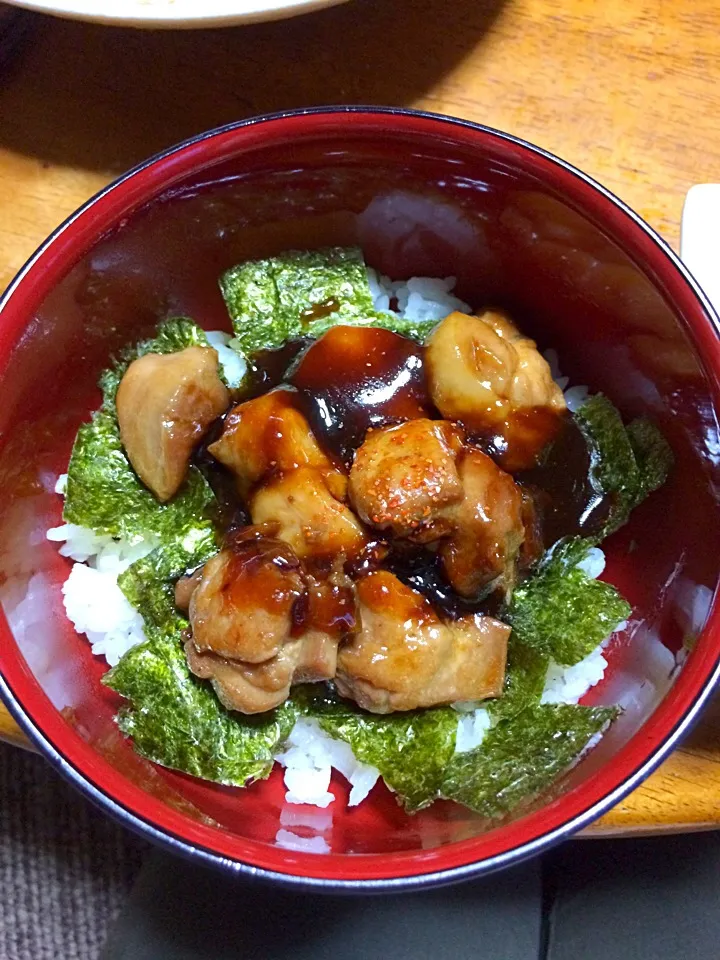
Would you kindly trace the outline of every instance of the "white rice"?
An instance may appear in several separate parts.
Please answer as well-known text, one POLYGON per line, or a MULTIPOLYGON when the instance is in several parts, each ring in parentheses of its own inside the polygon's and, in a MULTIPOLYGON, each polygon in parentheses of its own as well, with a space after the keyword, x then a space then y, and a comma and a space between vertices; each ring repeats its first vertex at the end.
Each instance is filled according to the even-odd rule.
POLYGON ((551 348, 545 351, 543 355, 549 366, 554 380, 564 393, 565 400, 569 410, 573 413, 586 401, 589 395, 589 388, 584 385, 569 386, 569 378, 562 375, 559 364, 559 359, 557 351, 551 348))
MULTIPOLYGON (((91 530, 70 523, 48 530, 48 539, 62 544, 59 553, 76 561, 62 590, 65 610, 78 633, 86 633, 95 655, 103 656, 110 665, 116 664, 128 649, 145 640, 142 616, 132 607, 118 586, 118 577, 132 562, 150 553, 157 543, 144 538, 131 542, 96 534, 91 530)), ((304 718, 297 720, 283 751, 274 758, 285 768, 286 801, 325 809, 336 799, 330 787, 333 768, 351 784, 348 806, 356 806, 369 794, 381 774, 376 768, 358 761, 349 745, 328 736, 315 720, 304 718)), ((471 312, 471 308, 453 295, 454 278, 416 278, 397 283, 369 268, 368 276, 375 308, 418 322, 442 319, 453 311, 471 312)), ((583 660, 570 668, 550 663, 542 696, 542 703, 577 703, 604 675, 607 663, 604 653, 609 637, 583 660)), ((479 746, 494 721, 486 706, 476 702, 452 704, 458 713, 456 752, 461 753, 479 746)), ((231 336, 219 331, 209 331, 208 342, 216 349, 228 386, 239 386, 248 365, 231 336)), ((304 837, 287 828, 295 824, 283 821, 275 842, 291 849, 322 853, 330 848, 321 836, 304 837)), ((564 390, 569 409, 574 410, 588 397, 588 387, 576 386, 568 388, 568 379, 560 375, 557 352, 550 350, 544 353, 557 383, 564 390)), ((606 563, 602 550, 594 547, 579 566, 592 578, 600 577, 606 563)), ((67 475, 59 476, 54 488, 58 494, 65 495, 67 475)))
MULTIPOLYGON (((60 554, 76 561, 62 589, 65 611, 77 632, 86 634, 92 646, 93 654, 104 657, 111 666, 116 664, 131 647, 145 640, 142 617, 128 601, 117 584, 118 576, 134 562, 151 552, 157 544, 146 539, 134 543, 96 534, 90 529, 73 524, 65 524, 48 530, 47 539, 64 544, 59 549, 60 554)), ((64 491, 66 475, 58 479, 56 487, 64 491)))
POLYGON ((228 387, 233 388, 239 387, 247 370, 247 363, 236 340, 230 334, 220 331, 205 331, 208 342, 217 352, 220 365, 228 387))
POLYGON ((458 720, 455 753, 463 753, 480 746, 486 734, 492 725, 492 716, 486 707, 477 707, 469 712, 465 712, 461 709, 462 705, 454 705, 461 715, 458 720))
POLYGON ((392 312, 403 318, 418 322, 431 320, 440 321, 453 311, 471 312, 471 307, 451 294, 456 282, 455 277, 443 278, 414 277, 406 281, 394 281, 368 267, 368 279, 375 309, 379 311, 392 312))
POLYGON ((605 641, 579 662, 569 667, 560 665, 552 660, 549 666, 541 699, 541 703, 554 703, 575 704, 594 686, 603 678, 607 665, 604 650, 611 637, 607 637, 605 641))
POLYGON ((347 743, 334 740, 323 731, 316 720, 301 718, 295 724, 284 751, 275 758, 285 769, 286 800, 291 803, 300 804, 308 803, 323 808, 335 800, 334 794, 329 791, 331 772, 333 768, 339 771, 352 786, 347 806, 351 807, 360 803, 369 793, 380 775, 376 768, 358 761, 347 743))

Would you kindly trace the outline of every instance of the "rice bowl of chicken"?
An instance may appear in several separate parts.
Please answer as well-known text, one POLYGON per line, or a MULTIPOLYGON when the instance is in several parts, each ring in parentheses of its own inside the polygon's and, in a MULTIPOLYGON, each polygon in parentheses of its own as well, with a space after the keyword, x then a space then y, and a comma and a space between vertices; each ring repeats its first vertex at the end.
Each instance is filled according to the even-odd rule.
MULTIPOLYGON (((673 649, 672 630, 697 638, 713 587, 708 553, 681 553, 699 586, 690 595, 676 545, 694 528, 683 496, 683 522, 653 557, 645 529, 687 487, 703 502, 685 436, 693 422, 669 418, 656 398, 639 400, 601 359, 607 350, 587 311, 590 353, 578 354, 561 283, 549 302, 525 221, 559 223, 582 244, 582 222, 529 192, 508 195, 501 180, 486 193, 468 260, 467 208, 453 206, 451 192, 420 186, 420 174, 396 187, 389 158, 380 172, 357 174, 355 184, 381 182, 348 234, 346 214, 332 214, 333 190, 341 197, 353 164, 330 176, 325 209, 305 218, 320 242, 302 247, 282 214, 273 173, 237 180, 215 171, 208 187, 177 192, 170 206, 148 206, 62 281, 81 311, 110 310, 114 340, 83 345, 92 358, 80 416, 69 414, 47 481, 43 552, 53 571, 59 630, 95 679, 62 707, 62 722, 113 767, 121 762, 132 795, 143 781, 155 822, 191 818, 193 838, 219 830, 247 832, 256 866, 287 856, 290 876, 303 861, 303 882, 350 868, 356 880, 379 880, 380 835, 393 830, 400 847, 380 873, 406 879, 417 840, 435 866, 432 882, 465 874, 443 874, 442 859, 467 849, 474 871, 502 864, 501 848, 530 851, 513 839, 538 829, 547 842, 567 825, 569 807, 625 769, 609 757, 638 758, 637 724, 670 723, 673 697, 691 696, 691 678, 714 662, 711 644, 673 649), (496 284, 515 270, 505 233, 523 253, 533 317, 518 290, 496 284), (199 211, 217 221, 196 246, 195 271, 178 269, 199 211), (438 239, 431 259, 409 238, 431 211, 438 239), (256 216, 279 221, 275 239, 252 241, 256 216), (151 242, 155 274, 129 264, 151 242), (94 721, 82 701, 87 696, 103 705, 94 721), (234 234, 220 224, 225 216, 247 225, 234 234), (99 377, 102 401, 91 400, 92 379, 99 377), (335 863, 351 852, 360 857, 352 867, 335 863)), ((48 579, 36 571, 4 601, 27 657, 48 579)), ((663 311, 645 279, 646 317, 663 311)), ((321 174, 308 140, 309 182, 321 174)), ((68 301, 63 292, 48 301, 50 311, 68 301)), ((301 176, 293 203, 307 203, 301 176)), ((620 284, 631 281, 609 258, 620 284)))

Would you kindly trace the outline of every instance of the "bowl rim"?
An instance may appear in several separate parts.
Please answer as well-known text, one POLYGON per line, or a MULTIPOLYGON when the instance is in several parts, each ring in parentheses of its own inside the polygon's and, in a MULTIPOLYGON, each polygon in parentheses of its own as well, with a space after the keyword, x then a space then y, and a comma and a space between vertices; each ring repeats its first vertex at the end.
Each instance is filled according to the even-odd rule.
POLYGON ((242 0, 243 9, 238 9, 238 3, 233 0, 214 0, 205 8, 198 7, 194 0, 182 0, 175 4, 148 4, 138 0, 112 0, 99 10, 94 0, 5 0, 12 6, 61 18, 101 24, 142 29, 204 29, 269 22, 291 18, 345 3, 348 0, 242 0))
MULTIPOLYGON (((296 854, 283 848, 281 852, 297 872, 289 873, 221 852, 166 825, 161 826, 116 797, 62 750, 62 737, 53 739, 36 718, 27 713, 7 676, 0 670, 0 695, 19 726, 59 772, 118 822, 177 854, 200 863, 294 888, 331 892, 398 892, 443 885, 483 875, 533 857, 592 822, 627 795, 653 772, 689 730, 720 680, 720 643, 715 643, 715 650, 700 662, 692 656, 680 676, 696 661, 685 686, 694 688, 685 694, 686 703, 673 705, 675 715, 660 724, 663 700, 620 751, 625 752, 649 725, 660 726, 637 751, 644 759, 627 761, 628 773, 596 799, 547 830, 542 827, 536 836, 478 860, 463 860, 437 869, 423 856, 429 851, 414 851, 404 854, 330 855, 296 854), (416 864, 413 870, 352 877, 345 871, 303 876, 305 866, 336 862, 393 860, 416 864)), ((702 289, 670 246, 634 211, 605 187, 566 161, 521 138, 479 123, 432 112, 405 108, 352 105, 294 109, 251 117, 202 132, 149 157, 106 185, 75 210, 47 238, 25 262, 0 298, 0 317, 29 272, 64 233, 103 199, 140 173, 199 144, 257 125, 305 118, 365 116, 371 118, 386 117, 447 126, 449 136, 456 130, 468 130, 500 141, 540 159, 590 190, 589 196, 608 204, 605 213, 624 214, 639 230, 638 237, 648 240, 670 267, 680 285, 705 315, 705 323, 689 330, 692 335, 702 336, 718 357, 715 367, 708 371, 720 376, 720 319, 702 289)), ((720 638, 720 606, 717 591, 701 635, 720 638)), ((15 642, 4 614, 0 609, 0 640, 15 642)), ((481 839, 477 837, 438 848, 445 851, 470 848, 481 839)), ((171 187, 167 185, 141 200, 134 209, 154 201, 171 187)), ((546 807, 519 820, 536 819, 550 808, 546 807)), ((99 240, 103 233, 94 230, 91 245, 99 240)), ((562 797, 548 806, 553 808, 562 803, 562 797)), ((589 779, 599 777, 607 765, 589 779)), ((4 327, 0 318, 0 342, 4 327)), ((58 711, 48 702, 51 712, 58 711)))

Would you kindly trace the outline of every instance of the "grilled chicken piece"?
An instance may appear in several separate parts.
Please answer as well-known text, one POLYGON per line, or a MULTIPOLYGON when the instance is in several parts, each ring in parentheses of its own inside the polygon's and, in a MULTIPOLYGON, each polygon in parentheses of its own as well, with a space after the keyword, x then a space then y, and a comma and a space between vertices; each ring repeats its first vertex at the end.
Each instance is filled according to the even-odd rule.
POLYGON ((335 498, 329 486, 327 474, 323 470, 309 467, 299 467, 258 488, 251 498, 249 504, 253 524, 271 523, 276 525, 278 537, 289 544, 299 558, 332 558, 342 553, 347 559, 356 556, 363 548, 367 539, 360 523, 346 504, 335 498))
POLYGON ((294 605, 305 598, 306 587, 298 559, 288 545, 272 538, 259 537, 236 543, 232 549, 224 549, 204 565, 201 582, 192 593, 189 605, 189 615, 195 648, 200 652, 208 651, 220 656, 257 664, 276 656, 292 635, 294 605))
POLYGON ((307 590, 307 606, 302 615, 298 615, 298 621, 305 632, 314 631, 334 637, 339 640, 355 633, 358 629, 354 581, 344 573, 343 558, 341 554, 335 561, 328 575, 323 577, 306 574, 307 590))
POLYGON ((321 449, 305 417, 296 407, 296 392, 280 388, 234 407, 227 416, 221 437, 207 447, 210 453, 234 473, 240 494, 245 498, 255 486, 276 474, 283 474, 300 467, 311 467, 323 472, 334 495, 342 499, 346 489, 346 477, 329 459, 321 449))
POLYGON ((181 577, 175 584, 175 604, 179 610, 187 613, 193 593, 202 580, 203 569, 200 568, 194 572, 181 577))
POLYGON ((332 679, 336 671, 338 643, 357 630, 354 587, 338 561, 325 578, 302 576, 298 562, 290 548, 252 528, 239 532, 233 545, 206 563, 197 584, 198 574, 179 580, 175 598, 183 601, 189 596, 192 635, 185 647, 188 664, 193 674, 211 681, 221 702, 229 709, 251 714, 273 709, 287 698, 292 684, 332 679))
POLYGON ((117 393, 117 412, 122 442, 131 464, 142 481, 164 503, 177 492, 185 477, 192 452, 209 426, 229 405, 229 393, 219 377, 217 351, 208 347, 193 346, 172 354, 147 354, 133 361, 122 378, 117 393))
POLYGON ((443 623, 424 596, 403 584, 390 572, 378 571, 363 578, 357 583, 358 608, 361 625, 360 633, 339 649, 336 683, 339 692, 369 711, 382 714, 459 701, 474 700, 501 695, 504 681, 509 626, 487 616, 469 615, 451 623, 443 623))
POLYGON ((464 493, 462 501, 451 509, 455 528, 450 538, 442 542, 439 549, 447 578, 456 592, 465 598, 475 598, 489 585, 502 587, 507 594, 515 583, 519 552, 525 536, 523 494, 511 475, 502 470, 489 456, 471 447, 467 447, 457 462, 464 493))
POLYGON ((463 492, 455 461, 463 439, 462 431, 450 423, 420 418, 399 425, 369 431, 363 445, 357 450, 350 474, 348 492, 351 503, 362 520, 378 529, 391 531, 395 537, 411 537, 417 542, 429 542, 447 533, 449 529, 444 508, 461 500, 463 492))
POLYGON ((549 366, 538 351, 535 342, 522 336, 510 321, 499 313, 487 312, 478 318, 454 312, 440 323, 429 339, 425 359, 432 400, 445 418, 462 422, 469 432, 492 437, 501 463, 507 470, 514 471, 529 468, 535 464, 542 450, 556 435, 566 406, 562 392, 553 380, 549 366))
POLYGON ((210 680, 220 701, 226 708, 248 714, 260 713, 277 707, 287 699, 292 684, 330 679, 335 675, 338 639, 312 629, 300 637, 287 643, 276 656, 262 663, 252 664, 226 658, 210 652, 199 652, 191 639, 186 642, 185 649, 189 667, 196 676, 210 680))

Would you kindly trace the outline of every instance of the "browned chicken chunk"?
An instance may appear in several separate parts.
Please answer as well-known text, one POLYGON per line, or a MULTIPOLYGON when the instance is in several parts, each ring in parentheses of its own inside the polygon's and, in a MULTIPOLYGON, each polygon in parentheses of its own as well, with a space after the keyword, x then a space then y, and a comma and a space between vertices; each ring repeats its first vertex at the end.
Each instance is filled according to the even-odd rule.
POLYGON ((179 610, 187 613, 193 593, 202 580, 203 569, 202 567, 192 573, 185 575, 178 580, 175 585, 175 604, 179 610))
POLYGON ((276 656, 262 663, 252 664, 226 658, 207 652, 198 652, 192 640, 187 641, 185 648, 189 667, 196 676, 211 681, 218 697, 226 708, 248 714, 260 713, 277 707, 287 699, 292 684, 330 679, 335 675, 338 639, 316 630, 312 630, 286 644, 276 656))
POLYGON ((200 652, 209 651, 223 657, 259 664, 277 655, 292 634, 294 606, 305 597, 306 587, 298 559, 288 545, 278 540, 260 537, 243 541, 219 553, 205 564, 200 582, 192 593, 189 606, 189 615, 195 648, 200 652))
POLYGON ((328 485, 328 478, 324 471, 308 467, 300 467, 282 475, 256 490, 249 503, 253 524, 271 523, 277 525, 278 537, 289 544, 299 558, 332 558, 341 553, 349 559, 361 551, 367 539, 360 523, 347 505, 334 497, 328 485))
POLYGON ((409 710, 457 701, 476 700, 500 695, 503 688, 508 640, 510 627, 491 617, 472 614, 450 623, 442 623, 427 599, 386 571, 377 571, 360 580, 357 585, 358 607, 361 625, 360 633, 339 649, 336 682, 339 693, 354 700, 366 710, 377 713, 409 710))
POLYGON ((215 349, 193 346, 176 353, 166 354, 147 354, 131 362, 117 390, 117 411, 122 442, 130 462, 140 478, 161 501, 167 501, 177 492, 185 477, 192 452, 209 426, 228 407, 229 393, 218 375, 218 358, 215 349))
POLYGON ((255 486, 277 474, 283 474, 300 467, 312 467, 324 472, 330 487, 335 495, 341 498, 345 495, 346 477, 331 462, 319 446, 305 417, 296 407, 296 394, 291 390, 277 389, 233 408, 227 416, 221 437, 207 448, 210 453, 234 473, 240 494, 245 498, 255 486))
POLYGON ((175 599, 181 603, 189 598, 192 635, 185 647, 188 664, 194 674, 211 681, 221 702, 230 709, 249 714, 270 710, 286 700, 292 684, 332 679, 336 672, 338 642, 357 630, 354 586, 337 562, 326 577, 303 576, 297 559, 288 546, 251 527, 237 533, 234 544, 206 563, 199 578, 197 573, 178 582, 175 599))
POLYGON ((462 432, 452 424, 420 418, 398 425, 369 431, 363 444, 356 453, 349 480, 348 491, 351 503, 362 520, 378 529, 391 531, 397 537, 411 537, 420 542, 427 542, 449 532, 444 508, 461 500, 463 493, 455 462, 457 453, 462 444, 462 432))
POLYGON ((470 432, 492 437, 502 464, 508 470, 515 471, 533 466, 542 450, 555 436, 566 408, 562 392, 553 380, 549 367, 532 340, 521 335, 510 321, 499 313, 488 312, 477 318, 455 312, 440 323, 429 339, 425 357, 432 400, 445 418, 461 422, 470 432))
POLYGON ((491 458, 478 450, 467 447, 459 459, 458 467, 464 493, 462 501, 452 509, 454 531, 450 538, 440 545, 440 554, 448 580, 457 593, 464 597, 475 599, 488 584, 510 592, 515 581, 518 557, 525 533, 523 519, 523 497, 521 489, 510 475, 497 466, 491 458))
POLYGON ((342 557, 338 557, 328 575, 323 577, 306 574, 307 590, 307 607, 298 621, 304 630, 311 630, 340 639, 355 633, 358 628, 357 622, 355 588, 352 579, 344 573, 342 557))

